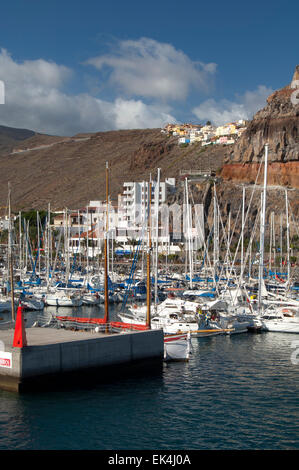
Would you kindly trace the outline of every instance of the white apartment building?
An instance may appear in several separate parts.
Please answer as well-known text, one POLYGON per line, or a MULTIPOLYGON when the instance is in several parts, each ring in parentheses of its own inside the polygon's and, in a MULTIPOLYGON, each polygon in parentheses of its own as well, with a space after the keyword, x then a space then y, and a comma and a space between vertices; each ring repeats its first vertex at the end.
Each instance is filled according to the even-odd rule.
MULTIPOLYGON (((146 240, 147 234, 147 223, 146 225, 149 195, 149 183, 145 181, 140 182, 124 182, 124 188, 123 195, 119 197, 119 209, 118 226, 116 239, 118 243, 122 243, 126 249, 128 249, 127 242, 131 239, 141 239, 146 240)), ((175 190, 175 178, 167 178, 164 182, 160 182, 159 187, 159 195, 157 181, 152 181, 151 186, 151 207, 153 216, 151 229, 153 246, 155 243, 157 230, 156 229, 156 223, 154 219, 154 211, 158 200, 160 206, 165 203, 169 194, 175 190)), ((169 232, 160 225, 158 229, 159 247, 159 252, 165 252, 169 250, 170 242, 170 237, 169 232)))
MULTIPOLYGON (((125 182, 123 185, 124 189, 123 194, 124 196, 122 200, 123 206, 123 226, 130 227, 136 226, 144 223, 147 209, 149 189, 149 183, 145 181, 141 182, 125 182)), ((158 197, 159 199, 159 204, 165 203, 169 193, 175 189, 175 178, 167 178, 164 182, 160 182, 159 189, 159 196, 158 193, 158 185, 156 181, 152 181, 151 186, 151 204, 155 205, 158 197)))

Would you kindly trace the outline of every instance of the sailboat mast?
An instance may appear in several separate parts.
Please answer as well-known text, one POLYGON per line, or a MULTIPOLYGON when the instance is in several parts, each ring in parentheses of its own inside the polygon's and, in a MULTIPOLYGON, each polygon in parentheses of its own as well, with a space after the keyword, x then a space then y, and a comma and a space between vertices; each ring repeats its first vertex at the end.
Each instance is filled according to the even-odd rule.
POLYGON ((285 190, 285 195, 286 213, 286 228, 287 246, 287 280, 289 283, 290 279, 290 250, 289 231, 289 226, 288 207, 288 197, 287 190, 285 190))
POLYGON ((27 271, 28 261, 28 253, 29 235, 29 219, 27 223, 26 224, 26 219, 24 219, 25 221, 25 228, 26 232, 25 239, 24 241, 26 242, 25 245, 25 272, 27 271))
POLYGON ((230 242, 231 242, 230 238, 231 224, 231 213, 229 210, 228 219, 228 223, 227 221, 228 227, 227 240, 227 244, 226 259, 227 263, 229 262, 230 246, 230 242))
MULTIPOLYGON (((143 223, 145 227, 146 215, 146 183, 147 182, 143 181, 143 198, 142 202, 143 206, 143 223)), ((143 235, 142 242, 142 281, 144 278, 144 252, 145 242, 144 237, 143 235)))
POLYGON ((157 285, 158 279, 157 281, 158 273, 158 245, 159 219, 159 203, 160 183, 160 168, 158 168, 157 184, 155 189, 155 206, 156 226, 156 240, 155 261, 155 298, 154 300, 155 310, 157 313, 157 289, 158 283, 157 285))
POLYGON ((14 294, 14 289, 13 268, 13 263, 12 242, 12 234, 11 213, 11 192, 10 183, 8 183, 8 210, 9 210, 8 214, 9 220, 8 241, 8 257, 9 265, 10 281, 11 299, 11 303, 12 321, 16 320, 15 319, 15 315, 14 294))
POLYGON ((280 214, 280 272, 282 272, 283 255, 283 249, 282 232, 282 214, 280 214))
POLYGON ((111 277, 113 283, 114 281, 114 241, 113 232, 111 232, 111 277))
POLYGON ((148 230, 147 228, 148 233, 148 237, 147 260, 147 311, 146 324, 150 329, 151 327, 151 276, 150 278, 151 270, 150 266, 151 248, 151 200, 152 184, 150 180, 148 187, 148 230))
POLYGON ((78 242, 79 258, 79 265, 81 269, 81 246, 80 248, 81 240, 81 222, 79 210, 78 211, 78 225, 79 237, 78 242))
POLYGON ((251 271, 252 255, 252 243, 253 239, 251 238, 250 237, 249 246, 249 258, 248 275, 248 279, 250 283, 251 275, 251 271))
POLYGON ((87 280, 87 286, 89 283, 89 213, 88 206, 86 206, 86 225, 87 229, 86 240, 86 254, 87 254, 86 258, 86 262, 87 280))
POLYGON ((267 172, 268 150, 268 143, 265 146, 265 151, 264 174, 264 179, 263 196, 262 201, 261 222, 260 245, 260 253, 259 276, 259 282, 258 303, 258 307, 260 312, 261 304, 261 290, 263 276, 264 260, 264 248, 265 226, 266 204, 266 199, 267 177, 267 172))
POLYGON ((47 281, 49 284, 50 274, 50 233, 51 229, 50 224, 50 203, 48 203, 48 208, 47 225, 47 229, 48 227, 47 234, 47 281))
MULTIPOLYGON (((186 201, 186 185, 185 183, 184 190, 184 194, 183 205, 184 209, 185 227, 186 227, 185 230, 186 234, 184 238, 185 238, 185 276, 185 280, 187 277, 187 264, 188 266, 187 250, 188 246, 187 245, 188 242, 187 237, 187 220, 186 201)), ((186 182, 186 179, 185 180, 186 182)))
POLYGON ((272 259, 271 261, 272 255, 272 249, 273 231, 273 217, 274 213, 272 210, 270 217, 270 237, 269 254, 269 272, 272 271, 272 259))
MULTIPOLYGON (((109 215, 108 211, 109 207, 108 208, 109 200, 109 169, 108 162, 106 162, 106 225, 105 229, 104 248, 104 256, 105 260, 104 267, 104 275, 105 273, 104 282, 105 305, 105 323, 107 324, 109 320, 109 306, 108 285, 108 262, 107 255, 108 257, 107 248, 107 240, 109 225, 108 227, 109 221, 109 215)), ((107 326, 106 331, 108 331, 108 327, 107 326)))
POLYGON ((241 241, 241 272, 240 276, 241 284, 243 280, 244 266, 244 228, 245 208, 245 188, 243 185, 242 196, 242 222, 241 241))
POLYGON ((36 221, 37 225, 37 249, 38 263, 38 267, 39 275, 40 277, 40 232, 39 217, 39 213, 38 210, 36 215, 37 219, 36 221))
MULTIPOLYGON (((66 268, 65 283, 67 288, 68 286, 69 279, 70 273, 70 268, 69 249, 69 231, 68 226, 69 228, 68 220, 69 222, 68 210, 69 209, 65 208, 65 228, 64 226, 65 232, 65 256, 66 264, 66 268)), ((48 265, 49 263, 49 248, 50 250, 49 243, 49 234, 48 237, 48 265)))
MULTIPOLYGON (((272 223, 273 227, 272 229, 273 237, 273 261, 274 265, 275 277, 276 279, 276 242, 275 225, 275 215, 273 211, 272 223)), ((272 257, 272 254, 271 255, 272 257)))
POLYGON ((216 273, 219 261, 219 219, 218 206, 216 192, 216 186, 214 182, 214 244, 213 248, 214 262, 214 275, 216 279, 216 273))
POLYGON ((188 179, 186 177, 185 179, 186 199, 186 207, 187 231, 186 229, 187 237, 188 248, 189 262, 189 272, 190 280, 189 282, 191 290, 193 287, 193 280, 192 253, 192 249, 191 245, 192 241, 191 237, 192 235, 192 230, 191 217, 189 203, 188 183, 188 179))
POLYGON ((20 281, 22 281, 22 237, 21 220, 21 210, 19 213, 19 263, 20 277, 20 281))

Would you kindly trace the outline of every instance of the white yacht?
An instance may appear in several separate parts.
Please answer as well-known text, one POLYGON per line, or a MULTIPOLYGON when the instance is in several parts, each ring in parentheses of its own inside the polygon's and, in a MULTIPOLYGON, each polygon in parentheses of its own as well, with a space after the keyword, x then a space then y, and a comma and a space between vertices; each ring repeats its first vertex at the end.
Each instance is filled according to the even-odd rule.
POLYGON ((282 308, 280 309, 276 309, 270 310, 262 315, 260 318, 261 320, 263 330, 271 332, 292 333, 299 333, 299 314, 298 309, 294 308, 282 308))
POLYGON ((189 333, 193 336, 197 336, 199 327, 198 326, 198 320, 193 316, 183 317, 179 310, 170 312, 166 310, 159 313, 159 315, 155 316, 151 319, 151 329, 160 329, 162 328, 165 334, 170 334, 189 333))
POLYGON ((46 294, 44 298, 46 306, 47 305, 52 306, 63 307, 67 307, 71 306, 76 307, 80 306, 83 304, 82 297, 79 293, 73 291, 69 291, 65 289, 59 290, 59 289, 52 292, 46 294))

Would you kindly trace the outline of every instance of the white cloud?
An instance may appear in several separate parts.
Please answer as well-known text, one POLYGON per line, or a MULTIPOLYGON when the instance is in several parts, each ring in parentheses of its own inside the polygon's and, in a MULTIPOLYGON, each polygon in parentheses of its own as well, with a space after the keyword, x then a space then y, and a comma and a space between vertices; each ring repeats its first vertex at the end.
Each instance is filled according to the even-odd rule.
POLYGON ((211 78, 215 73, 216 69, 216 64, 212 63, 205 64, 197 61, 193 61, 181 51, 174 48, 171 44, 162 43, 145 37, 135 41, 129 40, 119 42, 113 53, 99 56, 89 59, 87 63, 94 66, 99 70, 103 70, 106 66, 110 71, 110 83, 131 96, 138 96, 166 100, 182 100, 186 98, 192 87, 205 92, 209 89, 211 78))
POLYGON ((247 91, 242 95, 236 95, 236 101, 231 101, 223 99, 217 102, 213 99, 208 99, 192 110, 195 116, 200 120, 204 121, 209 120, 216 125, 221 125, 231 121, 234 121, 240 119, 251 119, 258 110, 264 107, 266 103, 266 99, 273 91, 272 89, 262 85, 260 85, 255 91, 247 91))
POLYGON ((128 100, 117 98, 114 104, 115 121, 116 127, 121 129, 126 128, 147 128, 149 123, 151 123, 151 127, 160 127, 165 125, 170 122, 176 122, 175 118, 158 107, 154 105, 145 105, 142 101, 128 100))
POLYGON ((69 95, 62 90, 73 73, 68 67, 41 59, 19 63, 14 60, 3 48, 0 52, 0 79, 5 85, 5 104, 0 106, 0 124, 15 127, 25 127, 39 132, 60 135, 72 135, 78 132, 91 132, 125 128, 161 127, 165 122, 175 121, 176 119, 166 111, 154 105, 148 105, 139 100, 126 100, 117 98, 113 101, 102 100, 86 94, 69 95))
POLYGON ((42 59, 34 60, 27 60, 20 64, 13 60, 9 53, 5 49, 1 49, 0 54, 0 75, 13 86, 22 83, 23 88, 30 91, 32 93, 38 93, 41 89, 41 87, 60 87, 64 81, 69 78, 71 74, 71 70, 64 66, 52 62, 48 62, 42 59))

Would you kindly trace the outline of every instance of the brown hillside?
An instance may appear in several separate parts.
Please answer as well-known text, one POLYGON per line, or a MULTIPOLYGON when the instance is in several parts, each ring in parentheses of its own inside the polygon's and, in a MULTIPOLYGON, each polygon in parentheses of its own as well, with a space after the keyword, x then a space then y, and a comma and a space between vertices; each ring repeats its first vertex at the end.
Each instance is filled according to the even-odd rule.
POLYGON ((70 138, 35 135, 17 147, 24 152, 0 155, 0 194, 1 206, 6 205, 8 181, 11 183, 13 210, 42 209, 50 203, 52 209, 84 207, 90 200, 105 199, 105 162, 109 161, 110 173, 110 192, 112 199, 116 199, 125 181, 141 181, 149 178, 150 174, 155 178, 157 169, 161 167, 161 178, 172 177, 178 178, 181 169, 206 169, 219 170, 228 151, 227 147, 218 146, 203 149, 199 144, 181 148, 178 144, 176 138, 163 135, 160 129, 148 129, 144 130, 127 130, 78 135, 70 138), (29 148, 37 150, 23 150, 29 148))

